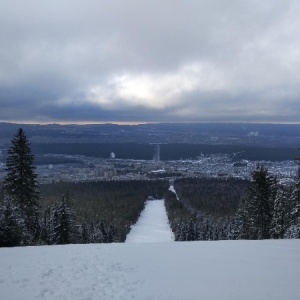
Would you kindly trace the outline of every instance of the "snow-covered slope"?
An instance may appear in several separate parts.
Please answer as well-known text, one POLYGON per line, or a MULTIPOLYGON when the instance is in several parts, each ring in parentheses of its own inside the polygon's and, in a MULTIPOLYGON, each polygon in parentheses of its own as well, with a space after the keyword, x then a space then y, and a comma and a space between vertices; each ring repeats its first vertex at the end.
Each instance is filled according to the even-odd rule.
POLYGON ((168 223, 168 220, 164 204, 164 199, 160 200, 155 200, 147 201, 145 208, 140 217, 138 221, 132 228, 126 239, 126 243, 139 243, 168 242, 174 240, 173 234, 168 223))
POLYGON ((0 298, 4 300, 63 299, 170 299, 202 299, 206 300, 215 299, 244 299, 299 299, 300 257, 300 240, 267 240, 263 241, 239 241, 193 242, 140 243, 51 246, 8 248, 0 248, 0 298))

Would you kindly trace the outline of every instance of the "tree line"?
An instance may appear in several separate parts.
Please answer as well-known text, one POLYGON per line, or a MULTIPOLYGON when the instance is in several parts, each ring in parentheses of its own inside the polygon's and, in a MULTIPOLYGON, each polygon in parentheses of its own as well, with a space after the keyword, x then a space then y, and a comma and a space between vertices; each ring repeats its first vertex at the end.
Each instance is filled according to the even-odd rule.
POLYGON ((233 179, 228 180, 206 179, 178 179, 174 184, 180 201, 177 200, 175 195, 170 192, 166 194, 166 207, 170 224, 175 236, 175 240, 181 241, 196 240, 244 239, 265 239, 300 238, 300 178, 298 176, 294 185, 288 187, 280 185, 275 177, 269 173, 267 168, 262 165, 257 165, 256 169, 252 173, 252 178, 250 182, 240 182, 233 179))

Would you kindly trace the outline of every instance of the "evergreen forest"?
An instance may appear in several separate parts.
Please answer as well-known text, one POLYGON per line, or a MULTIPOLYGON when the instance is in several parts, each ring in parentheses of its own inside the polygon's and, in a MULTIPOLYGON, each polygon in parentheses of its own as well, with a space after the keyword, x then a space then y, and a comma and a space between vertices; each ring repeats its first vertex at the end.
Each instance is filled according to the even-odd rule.
POLYGON ((263 165, 258 165, 252 173, 252 178, 250 182, 236 179, 180 179, 175 181, 174 186, 177 193, 178 199, 174 193, 168 192, 165 196, 166 207, 170 224, 176 241, 213 240, 252 239, 252 240, 265 239, 300 238, 300 182, 298 178, 293 186, 283 186, 278 183, 276 177, 273 177, 263 165))

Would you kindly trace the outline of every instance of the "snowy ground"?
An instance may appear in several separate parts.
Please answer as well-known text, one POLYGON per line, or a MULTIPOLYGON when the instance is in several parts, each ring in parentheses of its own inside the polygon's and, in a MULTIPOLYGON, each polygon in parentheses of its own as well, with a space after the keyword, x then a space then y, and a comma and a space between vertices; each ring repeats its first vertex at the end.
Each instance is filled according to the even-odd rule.
POLYGON ((230 299, 242 300, 249 299, 284 299, 295 300, 299 298, 300 258, 300 240, 268 240, 260 241, 179 242, 155 243, 102 244, 5 248, 0 249, 0 295, 2 300, 63 299, 98 299, 202 299, 206 300, 217 299, 225 300, 230 299))
POLYGON ((168 225, 163 200, 149 201, 137 224, 132 229, 125 244, 103 244, 0 248, 0 299, 7 300, 65 300, 134 299, 141 300, 145 299, 224 300, 268 300, 299 300, 300 256, 300 240, 231 241, 197 242, 173 242, 168 225))
POLYGON ((151 201, 147 201, 145 208, 140 217, 138 221, 132 228, 126 239, 126 243, 142 243, 165 242, 169 242, 174 240, 173 234, 169 227, 168 220, 164 204, 164 200, 153 200, 151 201))

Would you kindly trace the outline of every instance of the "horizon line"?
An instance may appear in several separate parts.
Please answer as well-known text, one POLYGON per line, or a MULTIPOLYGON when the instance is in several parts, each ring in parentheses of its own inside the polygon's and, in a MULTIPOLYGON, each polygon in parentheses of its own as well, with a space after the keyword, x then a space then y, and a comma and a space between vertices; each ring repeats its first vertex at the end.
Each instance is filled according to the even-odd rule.
POLYGON ((197 121, 199 122, 193 121, 179 121, 175 122, 165 121, 129 121, 131 122, 125 121, 81 121, 77 122, 55 121, 51 122, 21 121, 14 121, 16 120, 8 121, 4 121, 0 120, 0 124, 8 124, 31 125, 39 125, 43 126, 50 125, 62 125, 60 126, 75 125, 81 126, 88 125, 121 125, 134 126, 138 125, 157 124, 259 124, 282 125, 300 125, 300 122, 270 122, 266 121, 262 122, 253 121, 249 122, 249 121, 244 122, 240 121, 234 121, 230 122, 222 121, 197 121))

